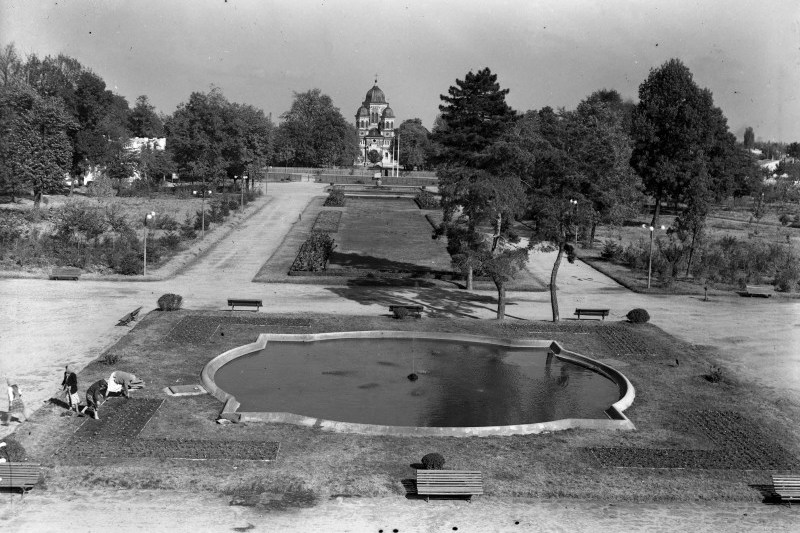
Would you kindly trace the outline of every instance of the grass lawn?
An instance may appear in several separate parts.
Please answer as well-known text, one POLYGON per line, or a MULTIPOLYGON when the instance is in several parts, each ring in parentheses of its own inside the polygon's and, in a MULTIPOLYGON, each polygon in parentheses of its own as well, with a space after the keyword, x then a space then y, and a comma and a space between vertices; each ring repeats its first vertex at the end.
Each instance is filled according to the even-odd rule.
POLYGON ((240 501, 277 493, 293 505, 306 506, 339 495, 364 497, 413 494, 414 467, 425 453, 437 451, 446 458, 446 468, 482 470, 487 496, 567 497, 635 501, 677 501, 703 499, 762 501, 760 487, 769 483, 769 472, 800 468, 800 448, 790 430, 800 414, 795 406, 736 379, 723 369, 725 380, 713 384, 704 377, 715 357, 711 350, 682 343, 653 325, 584 321, 503 323, 462 319, 395 320, 385 316, 278 315, 230 312, 154 311, 142 318, 133 330, 103 355, 120 359, 113 367, 99 360, 86 367, 79 376, 81 394, 95 379, 107 378, 112 368, 131 371, 144 380, 147 388, 133 393, 135 399, 165 400, 139 403, 155 413, 148 421, 143 418, 116 424, 112 408, 101 408, 118 434, 100 434, 79 425, 99 423, 67 415, 64 408, 51 403, 41 408, 14 438, 30 459, 44 464, 46 486, 71 491, 103 486, 220 492, 240 501), (246 423, 219 426, 215 421, 223 405, 210 396, 167 397, 162 389, 170 385, 199 383, 200 370, 209 359, 230 348, 252 341, 259 332, 301 333, 377 329, 420 330, 557 340, 569 349, 600 359, 610 359, 633 382, 638 396, 627 414, 638 428, 634 433, 579 430, 524 436, 455 438, 366 436, 334 433, 294 425, 246 423), (207 460, 175 459, 174 449, 188 448, 207 453, 207 460), (242 459, 259 450, 273 450, 280 446, 277 460, 270 462, 242 459), (224 453, 226 442, 230 443, 230 456, 224 453))
POLYGON ((334 237, 338 246, 330 258, 328 269, 333 270, 345 268, 358 269, 421 271, 450 271, 450 257, 446 250, 446 240, 431 239, 432 227, 424 217, 425 211, 419 209, 413 199, 401 198, 372 198, 348 197, 338 232, 334 237))

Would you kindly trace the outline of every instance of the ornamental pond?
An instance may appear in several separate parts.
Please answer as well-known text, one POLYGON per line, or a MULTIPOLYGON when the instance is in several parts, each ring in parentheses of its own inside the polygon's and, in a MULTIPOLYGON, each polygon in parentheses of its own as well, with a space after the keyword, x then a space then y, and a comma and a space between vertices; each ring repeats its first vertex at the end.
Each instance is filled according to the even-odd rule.
POLYGON ((548 355, 548 347, 517 347, 488 342, 472 342, 430 338, 339 338, 309 342, 268 341, 264 349, 235 358, 217 370, 213 379, 220 389, 235 396, 242 412, 286 413, 339 422, 388 426, 451 427, 506 426, 568 419, 607 419, 605 411, 620 398, 620 386, 609 378, 581 364, 548 355))

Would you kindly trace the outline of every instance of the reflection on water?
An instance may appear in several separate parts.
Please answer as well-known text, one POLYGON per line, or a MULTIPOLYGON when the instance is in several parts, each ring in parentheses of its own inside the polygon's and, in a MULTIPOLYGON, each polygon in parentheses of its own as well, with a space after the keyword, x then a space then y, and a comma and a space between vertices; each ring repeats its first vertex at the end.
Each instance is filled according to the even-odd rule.
POLYGON ((342 339, 307 343, 269 341, 266 349, 232 361, 218 370, 215 380, 222 389, 236 396, 242 411, 285 412, 338 421, 385 425, 466 427, 523 424, 570 418, 605 418, 603 411, 620 398, 618 388, 611 380, 581 366, 546 357, 546 349, 511 349, 490 345, 426 339, 342 339), (413 372, 420 377, 411 382, 407 376, 413 372))

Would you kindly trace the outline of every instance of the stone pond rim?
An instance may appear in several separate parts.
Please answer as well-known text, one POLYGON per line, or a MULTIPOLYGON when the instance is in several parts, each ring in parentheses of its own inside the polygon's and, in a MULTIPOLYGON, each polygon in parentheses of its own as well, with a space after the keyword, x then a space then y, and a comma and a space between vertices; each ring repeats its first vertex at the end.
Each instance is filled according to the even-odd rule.
POLYGON ((555 341, 543 340, 508 339, 485 336, 434 332, 394 331, 377 330, 302 334, 260 334, 255 342, 231 349, 213 358, 206 364, 201 373, 202 384, 209 393, 225 404, 219 417, 237 422, 287 423, 337 432, 377 435, 414 436, 478 436, 535 434, 577 428, 604 430, 636 430, 635 426, 623 413, 635 400, 635 389, 629 380, 619 371, 597 360, 566 350, 555 341), (336 339, 419 339, 442 340, 487 344, 510 348, 548 348, 552 354, 560 359, 586 367, 613 381, 619 388, 621 398, 605 410, 608 420, 571 418, 553 421, 503 426, 449 427, 390 426, 336 421, 283 412, 238 412, 240 405, 235 396, 218 387, 214 380, 217 371, 226 364, 238 358, 264 349, 269 341, 311 342, 336 339))

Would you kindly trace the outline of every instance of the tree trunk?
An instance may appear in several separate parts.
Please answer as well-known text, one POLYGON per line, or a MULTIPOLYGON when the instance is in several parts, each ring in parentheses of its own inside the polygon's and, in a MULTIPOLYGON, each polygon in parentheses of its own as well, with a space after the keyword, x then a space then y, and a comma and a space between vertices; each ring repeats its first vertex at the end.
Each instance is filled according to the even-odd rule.
POLYGON ((473 269, 470 265, 467 270, 466 290, 470 290, 469 291, 473 290, 473 269))
POLYGON ((658 222, 660 213, 660 209, 661 199, 658 195, 655 199, 655 207, 653 217, 651 222, 651 226, 654 228, 657 227, 658 222))
POLYGON ((39 209, 43 194, 42 189, 34 189, 33 194, 34 192, 34 209, 38 210, 39 209))
POLYGON ((505 281, 494 280, 497 289, 498 297, 497 320, 504 320, 505 316, 505 307, 506 303, 505 290, 505 281))
POLYGON ((590 235, 588 244, 588 248, 593 248, 593 244, 595 239, 596 233, 596 229, 598 225, 597 221, 592 219, 590 235))
POLYGON ((550 281, 550 290, 552 314, 552 321, 557 322, 560 320, 557 296, 557 287, 556 283, 558 271, 564 252, 564 244, 562 240, 559 244, 558 254, 552 269, 550 281))

